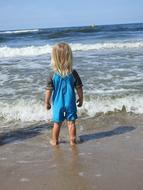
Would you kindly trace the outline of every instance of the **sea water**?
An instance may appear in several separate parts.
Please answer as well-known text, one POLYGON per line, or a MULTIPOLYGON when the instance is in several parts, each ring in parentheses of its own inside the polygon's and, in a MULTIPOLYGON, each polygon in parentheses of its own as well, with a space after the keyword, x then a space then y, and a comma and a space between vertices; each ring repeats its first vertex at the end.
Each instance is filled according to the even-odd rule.
POLYGON ((28 122, 30 123, 50 121, 51 117, 51 111, 46 111, 44 105, 44 96, 47 77, 52 68, 50 59, 51 59, 50 53, 53 45, 60 42, 64 42, 69 43, 73 51, 74 61, 73 66, 79 73, 83 82, 84 96, 84 102, 83 107, 78 110, 79 116, 84 117, 91 117, 100 112, 106 113, 110 111, 121 110, 124 105, 126 108, 127 112, 133 112, 139 114, 143 114, 143 28, 143 24, 126 24, 122 25, 112 25, 76 27, 39 29, 0 31, 0 116, 1 126, 7 126, 9 123, 13 125, 18 122, 28 122))

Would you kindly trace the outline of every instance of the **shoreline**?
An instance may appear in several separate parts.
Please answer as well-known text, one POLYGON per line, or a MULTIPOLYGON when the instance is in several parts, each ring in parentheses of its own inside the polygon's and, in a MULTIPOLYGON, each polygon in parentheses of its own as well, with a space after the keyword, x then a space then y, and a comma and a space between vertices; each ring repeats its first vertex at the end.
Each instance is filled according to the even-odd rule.
POLYGON ((12 132, 10 137, 10 132, 5 134, 5 135, 0 146, 0 166, 1 170, 0 177, 1 190, 7 189, 8 190, 17 190, 22 189, 37 190, 41 189, 42 190, 73 190, 77 189, 88 190, 96 189, 101 190, 116 190, 120 189, 125 190, 136 190, 134 189, 142 190, 143 186, 142 178, 143 174, 143 154, 142 150, 143 144, 143 122, 142 115, 133 114, 131 113, 116 113, 118 114, 101 115, 94 118, 84 119, 77 121, 77 133, 80 143, 73 147, 70 146, 68 140, 68 131, 66 127, 62 127, 60 135, 61 139, 61 142, 59 146, 52 147, 49 143, 50 135, 51 131, 47 125, 47 124, 36 126, 22 128, 12 132))

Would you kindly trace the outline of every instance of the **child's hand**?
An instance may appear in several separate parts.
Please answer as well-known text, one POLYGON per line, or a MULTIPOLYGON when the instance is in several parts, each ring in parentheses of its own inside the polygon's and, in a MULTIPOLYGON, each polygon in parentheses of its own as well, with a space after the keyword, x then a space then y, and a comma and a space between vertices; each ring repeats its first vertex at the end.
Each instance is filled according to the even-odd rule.
POLYGON ((79 98, 77 101, 77 106, 80 107, 82 106, 83 102, 83 100, 79 98))
POLYGON ((47 110, 50 110, 51 108, 51 104, 49 103, 48 102, 45 106, 47 110))

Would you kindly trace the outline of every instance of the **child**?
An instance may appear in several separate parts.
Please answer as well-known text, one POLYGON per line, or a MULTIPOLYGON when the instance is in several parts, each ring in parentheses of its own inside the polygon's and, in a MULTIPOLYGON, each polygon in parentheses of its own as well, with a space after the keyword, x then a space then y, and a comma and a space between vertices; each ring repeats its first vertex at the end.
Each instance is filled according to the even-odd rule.
POLYGON ((71 145, 75 145, 76 141, 76 130, 75 121, 77 118, 77 111, 76 102, 75 89, 76 89, 78 97, 78 107, 81 107, 83 103, 83 97, 82 82, 77 72, 75 72, 77 71, 72 69, 72 51, 69 45, 65 43, 59 43, 53 47, 52 52, 51 60, 53 67, 53 73, 50 74, 48 78, 46 92, 45 97, 45 101, 46 109, 50 110, 51 106, 50 101, 52 95, 53 120, 54 124, 52 131, 52 138, 50 142, 52 145, 56 145, 59 143, 58 141, 60 129, 62 123, 66 118, 67 122, 67 125, 69 130, 70 142, 71 145))

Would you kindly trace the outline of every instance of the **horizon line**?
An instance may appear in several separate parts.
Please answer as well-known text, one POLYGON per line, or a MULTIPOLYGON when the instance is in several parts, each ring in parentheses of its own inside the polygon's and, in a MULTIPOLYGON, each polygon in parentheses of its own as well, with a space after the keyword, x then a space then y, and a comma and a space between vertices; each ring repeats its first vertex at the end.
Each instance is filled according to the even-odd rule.
POLYGON ((81 27, 85 27, 92 26, 90 27, 95 26, 95 27, 98 26, 104 26, 117 25, 121 25, 136 24, 143 24, 143 22, 129 22, 127 23, 116 23, 102 24, 96 24, 94 23, 86 25, 79 25, 65 26, 61 26, 47 27, 39 27, 35 28, 37 27, 29 28, 21 28, 9 29, 5 29, 1 30, 0 28, 0 32, 7 31, 14 31, 19 30, 17 31, 23 30, 27 30, 42 29, 49 29, 64 28, 68 28, 81 27))

